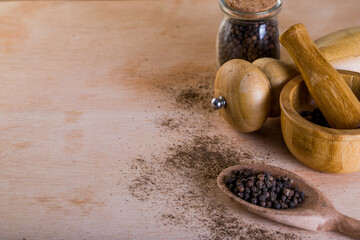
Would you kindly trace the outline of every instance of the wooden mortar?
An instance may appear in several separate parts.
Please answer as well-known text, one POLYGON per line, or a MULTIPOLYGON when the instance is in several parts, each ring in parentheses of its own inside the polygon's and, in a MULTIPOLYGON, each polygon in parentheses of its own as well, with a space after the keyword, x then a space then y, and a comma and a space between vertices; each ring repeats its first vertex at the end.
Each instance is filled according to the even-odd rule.
POLYGON ((352 129, 360 127, 360 104, 356 97, 341 76, 336 70, 323 56, 310 38, 303 24, 296 24, 285 31, 280 37, 280 41, 287 50, 299 69, 312 96, 332 128, 345 129, 352 129))
MULTIPOLYGON (((280 95, 281 117, 281 127, 284 140, 289 150, 300 162, 313 169, 324 172, 331 173, 348 173, 360 171, 360 129, 336 129, 323 127, 312 123, 300 116, 301 111, 313 111, 317 106, 314 100, 311 96, 301 76, 300 75, 287 83, 280 95)), ((349 71, 339 70, 340 73, 357 98, 360 98, 360 73, 353 72, 349 71)))
MULTIPOLYGON (((334 68, 339 69, 360 72, 360 27, 358 26, 337 31, 326 35, 314 41, 314 42, 323 56, 331 63, 334 68)), ((280 112, 279 99, 281 91, 285 84, 298 75, 299 71, 295 63, 291 59, 285 60, 280 60, 266 57, 264 58, 260 58, 254 61, 253 64, 261 69, 268 78, 272 89, 271 101, 269 117, 276 117, 280 116, 280 112)))

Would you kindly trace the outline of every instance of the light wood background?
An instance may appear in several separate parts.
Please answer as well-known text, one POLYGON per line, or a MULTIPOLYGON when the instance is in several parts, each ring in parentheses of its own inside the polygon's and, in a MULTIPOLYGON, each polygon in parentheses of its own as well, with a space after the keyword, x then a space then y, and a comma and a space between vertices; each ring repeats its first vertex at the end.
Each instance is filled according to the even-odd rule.
MULTIPOLYGON (((236 227, 246 225, 248 229, 262 229, 274 239, 286 239, 288 234, 292 234, 290 239, 349 239, 336 233, 314 233, 280 225, 253 215, 238 207, 219 191, 212 177, 204 188, 196 188, 189 177, 192 168, 179 165, 179 172, 171 172, 163 162, 177 152, 169 147, 175 145, 188 151, 199 136, 204 140, 208 136, 221 136, 213 146, 217 148, 222 146, 245 156, 250 155, 253 161, 284 167, 297 173, 318 187, 328 196, 339 211, 360 220, 360 173, 344 175, 333 175, 316 172, 300 164, 287 149, 282 139, 279 119, 270 119, 260 131, 250 134, 241 134, 230 128, 220 116, 201 107, 205 100, 194 102, 194 107, 176 101, 177 97, 187 89, 197 89, 202 83, 209 92, 216 73, 215 58, 215 36, 222 16, 216 0, 174 0, 134 1, 19 1, 0 2, 0 239, 226 239, 253 238, 255 234, 236 227), (224 227, 233 229, 234 233, 218 232, 224 227), (239 223, 235 227, 229 225, 229 221, 239 223), (179 196, 185 196, 181 201, 177 200, 179 196), (221 214, 232 217, 223 218, 221 214)), ((286 0, 279 16, 282 31, 294 23, 302 22, 307 26, 310 36, 314 39, 331 32, 360 24, 358 0, 320 0, 314 1, 286 0)), ((203 174, 204 169, 194 169, 195 174, 203 174)))

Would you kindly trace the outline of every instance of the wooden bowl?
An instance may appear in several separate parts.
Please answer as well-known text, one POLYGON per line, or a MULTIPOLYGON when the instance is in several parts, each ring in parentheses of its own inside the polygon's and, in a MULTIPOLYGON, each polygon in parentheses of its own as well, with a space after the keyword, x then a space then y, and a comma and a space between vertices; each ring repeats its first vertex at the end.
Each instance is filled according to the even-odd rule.
MULTIPOLYGON (((314 124, 300 116, 301 111, 311 111, 317 107, 306 86, 300 74, 288 83, 282 91, 280 96, 281 118, 281 125, 283 137, 288 148, 293 155, 300 161, 309 167, 319 171, 330 173, 348 173, 360 171, 360 129, 337 129, 324 127, 314 124)), ((339 70, 342 76, 345 80, 358 99, 360 98, 360 73, 348 71, 339 70)))

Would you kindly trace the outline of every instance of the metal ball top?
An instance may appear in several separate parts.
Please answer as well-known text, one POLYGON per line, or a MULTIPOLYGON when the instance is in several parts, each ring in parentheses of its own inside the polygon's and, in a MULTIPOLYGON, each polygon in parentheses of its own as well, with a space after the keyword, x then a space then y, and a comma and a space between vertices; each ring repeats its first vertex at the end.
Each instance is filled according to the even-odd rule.
POLYGON ((225 99, 221 96, 217 97, 219 98, 214 98, 211 100, 211 104, 214 110, 218 110, 222 108, 225 108, 226 104, 226 103, 225 99))

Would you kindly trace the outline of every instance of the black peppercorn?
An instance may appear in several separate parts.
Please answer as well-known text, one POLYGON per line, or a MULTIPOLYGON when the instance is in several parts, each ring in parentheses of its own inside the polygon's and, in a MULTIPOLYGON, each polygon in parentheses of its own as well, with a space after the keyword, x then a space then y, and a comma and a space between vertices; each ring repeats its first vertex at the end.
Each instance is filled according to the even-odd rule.
POLYGON ((252 187, 254 186, 254 182, 252 181, 248 181, 246 184, 246 186, 251 188, 252 187))
POLYGON ((258 196, 259 201, 265 201, 266 197, 264 194, 262 194, 258 196))
POLYGON ((271 180, 272 187, 276 187, 277 185, 276 186, 276 182, 273 178, 273 180, 271 180))
POLYGON ((280 58, 280 48, 278 40, 279 35, 278 33, 277 24, 278 24, 276 20, 269 20, 258 23, 249 21, 244 21, 236 19, 226 19, 218 33, 218 62, 220 66, 231 59, 244 59, 251 62, 258 58, 265 57, 280 58))
POLYGON ((260 189, 264 188, 265 185, 264 182, 263 182, 259 180, 259 181, 256 182, 256 186, 260 189))
POLYGON ((251 197, 250 196, 249 193, 245 193, 244 195, 244 199, 247 200, 251 197))
POLYGON ((227 186, 228 185, 229 185, 233 183, 233 179, 230 177, 228 177, 225 182, 227 186))
POLYGON ((330 126, 329 124, 323 115, 320 109, 318 108, 316 108, 312 111, 304 111, 300 113, 301 116, 307 120, 311 122, 320 126, 327 127, 329 128, 330 126))
POLYGON ((289 188, 290 186, 290 185, 286 180, 283 184, 284 189, 285 188, 289 188))
POLYGON ((265 177, 265 175, 263 174, 259 174, 257 178, 258 180, 263 181, 264 181, 265 177))
POLYGON ((270 195, 270 193, 269 192, 265 192, 265 195, 264 193, 266 200, 270 195))
POLYGON ((251 197, 256 198, 260 195, 258 192, 252 192, 251 195, 251 197))
MULTIPOLYGON (((292 190, 290 190, 289 197, 292 197, 294 195, 294 191, 292 190)), ((290 187, 290 186, 289 185, 289 187, 290 187)))
POLYGON ((235 171, 231 173, 231 176, 225 179, 225 183, 230 190, 238 197, 253 204, 263 207, 278 209, 294 208, 295 207, 303 202, 305 196, 305 192, 300 192, 298 188, 292 188, 291 185, 294 181, 286 176, 282 177, 280 176, 274 177, 268 172, 264 173, 254 174, 247 170, 237 172, 235 171))
POLYGON ((272 183, 270 181, 266 181, 265 184, 267 188, 271 188, 272 187, 272 183))
POLYGON ((300 193, 300 197, 302 200, 305 196, 305 194, 302 190, 300 193))
POLYGON ((290 197, 290 190, 286 188, 283 190, 283 194, 288 197, 289 195, 290 197))

